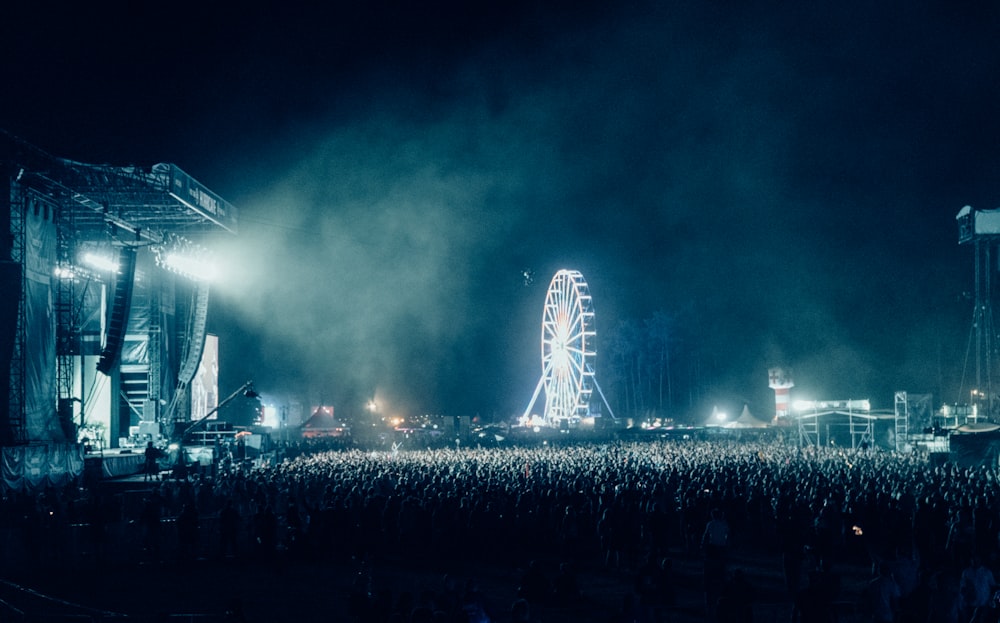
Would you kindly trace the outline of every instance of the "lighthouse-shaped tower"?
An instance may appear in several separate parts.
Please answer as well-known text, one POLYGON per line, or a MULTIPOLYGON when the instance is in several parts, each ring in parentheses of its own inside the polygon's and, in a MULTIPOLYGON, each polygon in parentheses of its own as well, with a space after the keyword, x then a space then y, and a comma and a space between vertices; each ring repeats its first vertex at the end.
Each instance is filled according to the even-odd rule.
POLYGON ((769 378, 769 387, 773 389, 775 393, 775 407, 776 405, 775 418, 776 422, 789 414, 789 393, 794 384, 791 377, 790 371, 780 368, 772 368, 768 370, 769 378))

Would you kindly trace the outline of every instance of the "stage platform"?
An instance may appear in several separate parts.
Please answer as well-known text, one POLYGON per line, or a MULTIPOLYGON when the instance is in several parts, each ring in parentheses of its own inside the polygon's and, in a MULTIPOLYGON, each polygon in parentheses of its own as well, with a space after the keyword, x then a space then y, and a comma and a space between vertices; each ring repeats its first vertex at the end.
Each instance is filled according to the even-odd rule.
POLYGON ((144 463, 144 456, 143 451, 125 450, 109 450, 98 453, 88 453, 84 455, 85 469, 91 473, 100 473, 102 479, 117 478, 134 475, 141 475, 144 463))

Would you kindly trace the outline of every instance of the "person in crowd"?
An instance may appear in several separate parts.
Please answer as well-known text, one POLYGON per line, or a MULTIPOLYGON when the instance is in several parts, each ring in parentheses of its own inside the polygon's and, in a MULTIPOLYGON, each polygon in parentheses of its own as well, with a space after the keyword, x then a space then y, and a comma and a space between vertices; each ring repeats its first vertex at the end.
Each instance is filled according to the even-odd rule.
POLYGON ((972 554, 967 565, 962 570, 959 581, 959 609, 960 619, 964 621, 985 621, 984 617, 986 609, 991 605, 994 592, 997 587, 993 573, 984 563, 981 557, 977 554, 972 554))
POLYGON ((238 541, 240 525, 240 516, 232 497, 226 499, 222 508, 219 512, 219 519, 218 523, 219 527, 220 546, 219 553, 220 557, 235 556, 238 554, 238 541))
POLYGON ((156 490, 144 500, 140 517, 140 523, 142 531, 142 541, 144 552, 154 560, 159 560, 161 544, 161 523, 163 510, 162 505, 162 499, 156 490))
POLYGON ((537 560, 531 560, 527 568, 522 575, 517 591, 517 596, 525 599, 528 603, 537 607, 548 604, 550 602, 552 594, 552 586, 550 581, 543 571, 541 563, 537 560))
MULTIPOLYGON (((120 535, 152 551, 160 542, 159 519, 178 519, 186 504, 194 504, 206 529, 217 529, 222 555, 274 552, 280 540, 308 539, 310 560, 339 565, 368 556, 440 562, 485 562, 512 568, 523 560, 565 560, 601 568, 631 583, 638 573, 650 573, 643 560, 695 557, 700 537, 706 569, 720 579, 710 590, 722 592, 735 535, 740 547, 775 556, 775 577, 781 577, 779 557, 786 556, 787 601, 802 593, 802 571, 847 555, 851 544, 872 563, 898 575, 897 588, 914 593, 936 610, 947 611, 951 594, 958 600, 958 579, 971 552, 981 554, 980 568, 994 572, 1000 509, 1000 481, 993 466, 933 465, 917 454, 794 446, 770 441, 658 439, 654 441, 567 442, 497 448, 436 447, 392 453, 310 441, 288 443, 283 461, 235 463, 212 474, 155 483, 156 505, 125 504, 109 510, 104 521, 108 535, 120 535), (843 537, 843 526, 857 526, 864 535, 843 537), (293 508, 307 516, 283 512, 293 508)), ((33 543, 61 543, 60 526, 84 522, 90 491, 76 487, 71 490, 5 496, 0 512, 13 534, 8 559, 47 565, 45 556, 34 555, 33 543), (60 523, 41 521, 45 515, 68 519, 60 523)), ((866 584, 868 572, 863 577, 845 578, 844 587, 866 584)), ((982 601, 978 597, 965 599, 965 610, 982 601)), ((919 606, 897 608, 896 613, 917 612, 919 606)), ((544 616, 532 603, 532 617, 544 616)), ((877 583, 889 585, 880 572, 877 583)), ((676 582, 675 593, 687 588, 676 582)))
POLYGON ((723 585, 716 608, 716 620, 720 623, 753 623, 753 612, 754 590, 742 569, 734 569, 723 585))
POLYGON ((154 481, 158 479, 160 472, 158 460, 161 454, 160 450, 155 447, 153 441, 148 441, 144 451, 144 466, 143 468, 144 482, 154 481))
POLYGON ((901 595, 899 586, 892 576, 890 566, 884 563, 879 565, 876 577, 865 587, 862 597, 862 611, 868 613, 872 623, 895 623, 899 610, 899 602, 901 595))
POLYGON ((836 615, 834 604, 840 594, 840 585, 839 578, 832 572, 829 561, 819 561, 819 565, 808 573, 806 586, 795 595, 792 618, 794 623, 835 623, 836 615))
POLYGON ((706 524, 701 541, 704 560, 704 587, 706 610, 710 618, 714 618, 727 576, 728 549, 730 540, 729 525, 722 510, 714 507, 711 512, 711 518, 706 524))
POLYGON ((197 556, 197 551, 199 539, 199 519, 198 512, 193 502, 186 502, 176 520, 178 551, 180 558, 185 561, 193 559, 197 556))

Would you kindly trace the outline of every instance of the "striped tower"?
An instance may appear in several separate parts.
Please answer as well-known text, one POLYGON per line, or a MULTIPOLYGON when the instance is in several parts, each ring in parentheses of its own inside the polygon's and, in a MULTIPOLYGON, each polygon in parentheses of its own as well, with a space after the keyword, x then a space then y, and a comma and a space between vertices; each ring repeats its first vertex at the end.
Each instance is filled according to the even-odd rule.
POLYGON ((776 419, 784 417, 789 414, 789 396, 790 390, 794 385, 790 372, 780 368, 771 368, 768 373, 769 375, 769 387, 773 389, 775 393, 775 402, 776 408, 775 415, 776 419))

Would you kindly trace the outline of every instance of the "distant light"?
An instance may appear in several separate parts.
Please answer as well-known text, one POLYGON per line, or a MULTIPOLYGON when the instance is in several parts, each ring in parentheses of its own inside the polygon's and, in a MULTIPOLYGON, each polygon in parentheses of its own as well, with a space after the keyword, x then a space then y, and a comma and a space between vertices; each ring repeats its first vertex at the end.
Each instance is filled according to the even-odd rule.
POLYGON ((532 430, 536 433, 539 433, 541 430, 540 426, 534 426, 532 430))
POLYGON ((170 443, 168 446, 168 450, 173 451, 175 451, 179 449, 179 444, 177 443, 170 443))
POLYGON ((72 269, 58 266, 54 270, 54 276, 59 279, 71 279, 75 278, 75 274, 72 269))
POLYGON ((795 400, 792 405, 793 409, 797 411, 804 411, 813 410, 817 407, 815 401, 803 400, 795 400))
POLYGON ((273 405, 262 405, 262 426, 275 428, 280 425, 279 413, 277 408, 273 405))
POLYGON ((83 255, 83 262, 99 270, 111 272, 117 272, 119 268, 118 263, 111 259, 105 256, 98 255, 88 252, 83 255))
POLYGON ((717 413, 717 419, 721 421, 725 421, 727 418, 727 416, 726 412, 721 411, 717 413))

